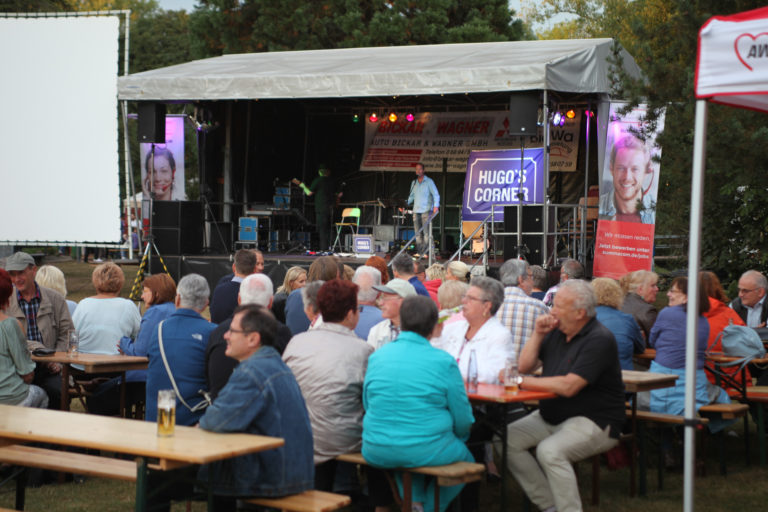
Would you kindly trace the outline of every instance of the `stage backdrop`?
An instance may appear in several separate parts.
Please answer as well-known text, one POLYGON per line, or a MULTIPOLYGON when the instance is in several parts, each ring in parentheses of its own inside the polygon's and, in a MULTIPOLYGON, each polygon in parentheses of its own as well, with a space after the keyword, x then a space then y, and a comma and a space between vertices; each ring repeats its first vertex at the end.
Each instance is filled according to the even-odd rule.
POLYGON ((593 276, 618 278, 629 272, 637 270, 651 270, 653 265, 653 249, 655 226, 655 216, 660 169, 659 160, 662 153, 655 143, 656 137, 664 128, 664 114, 659 118, 656 131, 644 142, 634 135, 642 126, 646 108, 642 104, 623 116, 618 113, 626 104, 613 102, 610 107, 610 113, 603 172, 600 187, 599 217, 593 271, 593 276))
POLYGON ((521 149, 477 151, 471 151, 466 168, 466 175, 462 208, 462 221, 483 221, 491 213, 492 205, 496 205, 493 217, 493 222, 503 222, 503 205, 517 204, 522 193, 522 204, 543 203, 544 198, 543 175, 543 148, 531 148, 522 150, 523 171, 522 176, 522 189, 520 180, 521 156, 521 149))
MULTIPOLYGON (((416 163, 422 162, 428 172, 442 169, 442 160, 448 158, 448 172, 464 172, 467 168, 467 161, 471 151, 516 148, 521 147, 521 137, 508 132, 510 111, 475 111, 450 113, 418 113, 410 123, 405 118, 404 113, 400 113, 398 120, 393 123, 383 118, 375 123, 366 118, 365 150, 360 171, 412 171, 416 163)), ((572 171, 576 170, 582 113, 578 110, 574 119, 567 119, 563 127, 552 127, 550 134, 550 169, 554 171, 572 171)), ((543 147, 543 130, 539 126, 539 134, 524 137, 525 148, 543 147)))

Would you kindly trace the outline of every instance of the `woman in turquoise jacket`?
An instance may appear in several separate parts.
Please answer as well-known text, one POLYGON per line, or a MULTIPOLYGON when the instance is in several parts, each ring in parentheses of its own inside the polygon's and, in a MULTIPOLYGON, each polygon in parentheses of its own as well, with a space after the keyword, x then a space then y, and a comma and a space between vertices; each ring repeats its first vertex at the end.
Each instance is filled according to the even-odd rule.
MULTIPOLYGON (((456 361, 446 352, 432 347, 428 340, 437 322, 437 310, 433 301, 426 297, 408 297, 403 303, 401 309, 401 322, 403 331, 395 341, 386 345, 370 356, 363 389, 363 402, 366 412, 363 422, 363 456, 372 465, 384 468, 434 466, 463 461, 474 462, 473 458, 465 443, 474 420, 463 382, 456 361)), ((426 512, 433 512, 434 479, 424 479, 422 475, 413 475, 413 502, 422 504, 426 512)), ((440 510, 444 511, 463 486, 458 485, 440 488, 440 510)), ((402 494, 402 481, 398 477, 398 487, 402 494)))

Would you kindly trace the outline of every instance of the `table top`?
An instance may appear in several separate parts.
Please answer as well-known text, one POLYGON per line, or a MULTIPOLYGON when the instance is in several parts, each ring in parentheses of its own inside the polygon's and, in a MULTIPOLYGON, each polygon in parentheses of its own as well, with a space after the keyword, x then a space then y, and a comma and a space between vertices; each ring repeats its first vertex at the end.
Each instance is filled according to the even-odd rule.
POLYGON ((634 393, 675 386, 675 382, 678 378, 678 375, 673 375, 644 371, 622 370, 622 377, 626 391, 634 393))
POLYGON ((656 354, 656 350, 652 348, 646 348, 643 353, 635 354, 633 356, 634 359, 639 360, 646 360, 650 361, 655 359, 656 354))
POLYGON ((192 427, 176 426, 174 437, 157 437, 157 423, 145 421, 16 406, 0 405, 0 445, 21 442, 45 442, 60 445, 105 450, 139 456, 160 458, 162 467, 171 467, 175 464, 202 464, 235 456, 272 449, 284 445, 284 440, 280 438, 239 433, 215 433, 192 427))
POLYGON ((58 351, 49 356, 31 356, 32 360, 36 362, 54 362, 64 364, 77 364, 82 365, 87 373, 122 371, 133 370, 146 369, 148 365, 148 357, 132 356, 117 354, 108 355, 102 354, 78 353, 71 357, 66 352, 58 351))
POLYGON ((544 391, 520 390, 516 393, 506 391, 504 386, 500 384, 489 384, 479 383, 477 393, 468 393, 468 399, 476 401, 502 403, 517 403, 527 401, 548 399, 555 398, 557 395, 553 393, 544 391))
MULTIPOLYGON (((735 361, 743 359, 740 357, 732 356, 728 356, 721 353, 712 353, 708 352, 706 355, 706 359, 715 363, 726 363, 735 361)), ((764 364, 768 363, 768 357, 761 358, 754 358, 749 361, 751 363, 760 364, 764 364)))

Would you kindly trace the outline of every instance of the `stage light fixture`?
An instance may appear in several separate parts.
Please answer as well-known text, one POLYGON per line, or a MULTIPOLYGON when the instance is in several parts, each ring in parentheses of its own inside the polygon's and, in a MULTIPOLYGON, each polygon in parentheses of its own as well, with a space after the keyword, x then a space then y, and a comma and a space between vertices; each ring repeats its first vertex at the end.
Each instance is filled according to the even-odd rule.
POLYGON ((352 117, 352 122, 354 123, 358 123, 359 121, 359 116, 358 114, 354 114, 352 117))
POLYGON ((406 121, 411 122, 413 122, 415 118, 413 113, 410 112, 406 114, 406 121))
POLYGON ((573 109, 569 109, 566 113, 566 117, 569 119, 574 119, 576 114, 575 115, 575 111, 573 109))
POLYGON ((552 120, 552 125, 555 126, 562 126, 564 125, 565 117, 560 111, 556 111, 553 113, 552 120))
POLYGON ((393 123, 397 121, 398 117, 396 113, 395 112, 391 112, 388 117, 389 121, 393 123))
POLYGON ((374 112, 370 114, 369 119, 370 122, 374 123, 378 121, 378 115, 374 112))

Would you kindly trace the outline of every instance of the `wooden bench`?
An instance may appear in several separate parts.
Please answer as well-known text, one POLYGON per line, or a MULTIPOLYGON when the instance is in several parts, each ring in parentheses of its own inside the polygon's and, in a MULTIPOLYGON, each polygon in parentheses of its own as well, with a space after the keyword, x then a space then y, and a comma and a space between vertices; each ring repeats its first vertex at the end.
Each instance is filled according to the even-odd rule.
MULTIPOLYGON (((734 402, 725 404, 711 404, 700 407, 698 412, 702 416, 717 415, 724 419, 733 419, 744 418, 744 429, 745 459, 747 464, 749 464, 749 431, 747 421, 747 413, 750 407, 746 404, 734 402)), ((727 472, 725 449, 725 441, 724 432, 720 431, 716 435, 719 441, 718 444, 720 467, 720 473, 725 476, 727 472)))
POLYGON ((310 490, 302 493, 283 497, 273 498, 254 498, 241 500, 247 503, 273 508, 285 511, 298 512, 328 512, 339 509, 351 504, 351 498, 348 496, 315 490, 310 490))
MULTIPOLYGON (((482 479, 485 469, 483 464, 461 461, 451 464, 439 466, 428 466, 412 468, 390 468, 403 473, 403 498, 401 502, 401 507, 404 512, 410 512, 412 508, 411 491, 411 474, 419 474, 434 477, 436 481, 435 492, 435 510, 440 510, 439 503, 439 488, 473 482, 482 479)), ((360 452, 336 456, 336 460, 361 465, 369 465, 360 452)))
POLYGON ((753 386, 747 388, 746 395, 747 401, 756 405, 757 427, 757 432, 758 444, 760 455, 760 465, 764 467, 766 463, 765 422, 764 404, 768 403, 768 386, 753 386))

